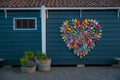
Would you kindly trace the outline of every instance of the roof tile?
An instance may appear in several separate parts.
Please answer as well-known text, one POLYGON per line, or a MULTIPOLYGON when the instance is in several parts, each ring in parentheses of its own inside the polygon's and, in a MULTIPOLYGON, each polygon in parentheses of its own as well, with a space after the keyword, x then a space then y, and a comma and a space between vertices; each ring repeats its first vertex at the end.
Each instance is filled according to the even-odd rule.
POLYGON ((6 7, 7 9, 7 7, 11 8, 24 7, 42 7, 40 6, 45 5, 47 7, 120 7, 120 0, 0 0, 0 8, 2 8, 6 7))

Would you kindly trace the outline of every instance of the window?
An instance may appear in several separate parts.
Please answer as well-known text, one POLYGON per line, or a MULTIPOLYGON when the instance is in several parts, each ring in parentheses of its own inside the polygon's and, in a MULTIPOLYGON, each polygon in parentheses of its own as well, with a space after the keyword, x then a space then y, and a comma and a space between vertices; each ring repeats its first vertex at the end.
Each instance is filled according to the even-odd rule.
POLYGON ((13 21, 13 29, 16 30, 37 30, 37 19, 35 18, 14 18, 13 21))

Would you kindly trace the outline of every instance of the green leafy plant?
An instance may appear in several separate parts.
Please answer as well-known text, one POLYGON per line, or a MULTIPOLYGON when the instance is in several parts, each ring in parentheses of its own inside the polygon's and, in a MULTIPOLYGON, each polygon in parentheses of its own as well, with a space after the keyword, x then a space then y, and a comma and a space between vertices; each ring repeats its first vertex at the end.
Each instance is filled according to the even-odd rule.
POLYGON ((24 58, 20 58, 20 62, 22 66, 26 66, 27 64, 27 60, 28 62, 27 58, 23 57, 24 58))
POLYGON ((35 54, 35 52, 33 51, 28 51, 24 52, 25 56, 28 60, 34 60, 35 54))
POLYGON ((42 60, 47 58, 47 55, 46 54, 39 51, 35 52, 37 53, 37 58, 42 60))
POLYGON ((34 58, 35 60, 35 55, 34 51, 28 51, 24 52, 24 57, 20 58, 20 62, 22 66, 35 66, 36 65, 35 62, 34 58))

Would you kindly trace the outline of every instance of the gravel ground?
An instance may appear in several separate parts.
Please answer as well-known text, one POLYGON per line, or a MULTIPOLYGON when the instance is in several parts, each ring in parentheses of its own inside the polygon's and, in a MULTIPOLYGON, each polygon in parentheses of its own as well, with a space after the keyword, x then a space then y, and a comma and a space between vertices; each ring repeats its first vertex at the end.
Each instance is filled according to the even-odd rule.
POLYGON ((16 68, 0 68, 0 80, 120 80, 120 67, 52 67, 51 71, 47 72, 41 72, 37 71, 37 72, 31 74, 29 73, 23 73, 21 72, 19 67, 14 67, 16 68))

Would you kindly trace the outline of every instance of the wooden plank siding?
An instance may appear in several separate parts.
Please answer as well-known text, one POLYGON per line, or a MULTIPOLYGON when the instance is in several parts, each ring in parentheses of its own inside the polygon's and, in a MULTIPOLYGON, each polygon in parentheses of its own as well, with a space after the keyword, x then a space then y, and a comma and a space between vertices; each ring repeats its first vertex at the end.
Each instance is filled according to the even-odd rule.
POLYGON ((13 65, 19 65, 19 59, 24 53, 24 51, 33 50, 40 50, 41 52, 41 24, 40 11, 24 11, 20 10, 22 11, 7 11, 7 18, 5 18, 5 16, 4 11, 0 11, 0 57, 6 58, 5 59, 5 64, 10 65, 8 64, 13 65), (13 30, 13 18, 32 18, 30 17, 34 18, 33 17, 37 18, 37 30, 13 30))
POLYGON ((58 10, 60 11, 54 10, 56 11, 48 11, 47 26, 47 54, 51 57, 53 61, 52 62, 53 65, 63 65, 86 64, 112 64, 117 62, 113 60, 113 58, 118 57, 120 57, 120 18, 117 17, 117 10, 83 10, 81 14, 82 14, 82 18, 80 18, 80 11, 74 10, 58 10), (73 19, 71 18, 76 18, 80 20, 87 18, 88 19, 95 19, 99 21, 102 25, 103 35, 99 42, 96 46, 88 55, 88 56, 83 57, 83 59, 81 59, 74 54, 73 52, 69 50, 61 39, 61 35, 59 31, 60 30, 59 28, 63 22, 64 21, 67 19, 73 19))

